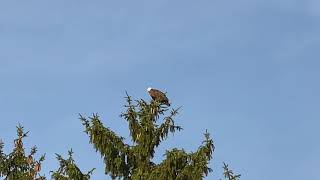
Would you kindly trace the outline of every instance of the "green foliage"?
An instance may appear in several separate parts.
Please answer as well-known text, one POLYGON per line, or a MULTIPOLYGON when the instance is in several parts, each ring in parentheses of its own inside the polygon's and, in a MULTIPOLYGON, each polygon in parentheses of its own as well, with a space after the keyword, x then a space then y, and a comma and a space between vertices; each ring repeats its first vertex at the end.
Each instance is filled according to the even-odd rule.
MULTIPOLYGON (((169 135, 182 130, 180 126, 175 125, 174 117, 178 114, 179 109, 170 109, 166 104, 156 101, 147 102, 141 99, 133 101, 127 93, 125 109, 127 109, 120 116, 128 122, 131 140, 131 144, 126 144, 123 137, 119 136, 110 129, 104 126, 97 114, 87 118, 80 115, 80 118, 85 128, 85 133, 89 136, 90 142, 103 159, 105 164, 105 173, 109 175, 114 179, 135 180, 195 180, 202 179, 209 174, 213 170, 209 166, 209 162, 212 158, 215 147, 212 139, 207 131, 204 133, 204 140, 195 152, 187 152, 183 149, 174 148, 165 152, 163 161, 157 164, 152 161, 156 149, 169 135)), ((17 137, 14 141, 14 149, 8 154, 4 153, 4 143, 0 140, 0 176, 7 180, 45 180, 44 176, 40 175, 41 165, 45 158, 44 154, 37 160, 34 158, 37 151, 36 147, 31 148, 30 154, 26 154, 23 144, 23 140, 28 134, 20 124, 17 128, 17 137)), ((59 164, 59 168, 55 171, 51 171, 51 178, 55 180, 89 180, 94 170, 93 169, 86 173, 82 172, 73 159, 73 153, 71 149, 68 153, 68 158, 64 159, 61 155, 56 154, 59 164)), ((224 177, 229 180, 239 180, 241 174, 235 174, 229 169, 227 164, 224 163, 224 177)))
POLYGON ((95 169, 90 170, 89 172, 85 174, 81 172, 81 171, 75 163, 75 162, 72 156, 73 155, 73 151, 72 150, 68 151, 68 153, 69 156, 68 159, 64 159, 61 155, 57 154, 56 155, 60 165, 59 169, 56 171, 52 171, 52 179, 59 180, 89 180, 90 178, 90 176, 94 170, 95 169))
POLYGON ((85 127, 85 131, 89 136, 90 142, 101 155, 105 163, 105 173, 110 175, 113 179, 118 178, 131 180, 142 179, 151 179, 168 180, 179 179, 183 180, 188 179, 201 179, 206 176, 212 171, 208 166, 210 160, 211 160, 214 149, 213 141, 210 137, 208 132, 205 133, 205 139, 200 147, 194 152, 189 153, 175 148, 165 153, 165 158, 161 163, 157 164, 151 161, 154 156, 155 148, 164 140, 168 137, 169 132, 173 133, 177 130, 182 130, 181 126, 176 126, 173 118, 178 114, 179 109, 173 109, 169 112, 168 106, 156 101, 152 101, 149 103, 141 99, 134 102, 128 94, 126 98, 127 105, 125 105, 126 111, 120 115, 128 122, 132 144, 126 144, 123 137, 119 136, 111 130, 103 125, 98 115, 95 114, 91 117, 87 118, 80 115, 80 119, 85 127))
POLYGON ((0 176, 7 180, 42 180, 46 178, 40 175, 41 167, 41 163, 44 161, 45 157, 43 154, 37 161, 34 157, 38 149, 34 146, 28 155, 25 153, 25 149, 23 145, 23 139, 27 136, 28 132, 24 133, 24 129, 20 124, 17 128, 17 137, 14 141, 14 147, 11 153, 7 154, 6 155, 3 151, 4 146, 3 142, 0 142, 0 176))
POLYGON ((232 170, 230 170, 227 164, 223 163, 225 165, 223 166, 224 172, 224 177, 228 179, 229 180, 239 180, 241 175, 239 174, 234 174, 232 170))

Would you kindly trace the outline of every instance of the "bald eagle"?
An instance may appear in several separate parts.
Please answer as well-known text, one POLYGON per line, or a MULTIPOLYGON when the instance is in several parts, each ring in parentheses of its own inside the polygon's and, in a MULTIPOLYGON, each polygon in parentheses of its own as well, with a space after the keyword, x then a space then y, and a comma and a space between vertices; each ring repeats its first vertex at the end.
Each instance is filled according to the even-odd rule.
POLYGON ((168 98, 167 98, 165 93, 164 93, 159 90, 149 87, 148 89, 147 87, 147 90, 149 94, 155 102, 156 101, 157 101, 168 106, 170 106, 170 104, 168 98))

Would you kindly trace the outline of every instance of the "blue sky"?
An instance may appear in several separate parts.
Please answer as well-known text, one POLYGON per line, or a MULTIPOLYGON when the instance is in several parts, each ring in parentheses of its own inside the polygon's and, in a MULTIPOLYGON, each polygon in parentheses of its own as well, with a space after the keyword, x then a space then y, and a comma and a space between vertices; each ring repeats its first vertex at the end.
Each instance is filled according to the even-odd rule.
POLYGON ((127 124, 118 116, 123 110, 125 91, 137 98, 149 99, 146 88, 150 86, 167 91, 174 107, 183 106, 181 113, 176 119, 176 123, 182 126, 185 130, 172 136, 158 148, 156 161, 160 161, 165 150, 174 147, 184 148, 189 151, 195 151, 203 139, 203 134, 206 128, 214 138, 216 149, 213 160, 210 165, 215 170, 207 179, 218 179, 222 177, 222 161, 227 162, 237 172, 242 173, 242 179, 251 180, 290 179, 294 180, 309 179, 319 179, 320 146, 319 142, 320 112, 319 58, 320 36, 320 3, 316 0, 264 0, 166 1, 67 1, 59 0, 51 1, 39 0, 17 1, 0 1, 0 113, 1 117, 0 136, 5 143, 7 152, 12 146, 12 141, 15 136, 15 127, 20 121, 30 133, 25 146, 37 145, 40 153, 46 153, 47 158, 42 170, 49 177, 49 171, 58 168, 54 153, 65 155, 68 149, 73 148, 76 160, 84 171, 96 166, 93 179, 105 179, 102 161, 88 141, 78 117, 78 113, 85 115, 98 113, 106 125, 122 136, 128 137, 127 124))

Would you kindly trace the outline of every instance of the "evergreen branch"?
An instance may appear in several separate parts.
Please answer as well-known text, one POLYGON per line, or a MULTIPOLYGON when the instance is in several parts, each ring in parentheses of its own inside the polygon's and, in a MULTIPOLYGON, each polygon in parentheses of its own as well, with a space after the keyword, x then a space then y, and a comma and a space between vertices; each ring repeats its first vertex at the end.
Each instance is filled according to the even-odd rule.
POLYGON ((167 110, 168 112, 168 110, 167 106, 163 106, 163 104, 161 104, 161 103, 157 101, 151 100, 151 103, 147 106, 145 107, 147 107, 147 111, 146 111, 148 116, 151 116, 151 118, 153 121, 157 121, 159 119, 160 115, 164 115, 167 110))
POLYGON ((242 174, 234 174, 232 170, 230 170, 227 164, 223 162, 223 165, 224 173, 223 173, 225 178, 227 178, 229 180, 239 180, 241 175, 242 174))
POLYGON ((134 105, 132 102, 131 95, 130 97, 126 91, 126 95, 128 95, 125 97, 128 104, 129 105, 125 105, 126 109, 127 107, 127 111, 121 114, 120 117, 122 117, 126 120, 128 121, 129 125, 130 132, 130 136, 132 137, 133 142, 137 142, 141 127, 138 120, 137 121, 138 114, 136 111, 136 109, 137 105, 134 105))
POLYGON ((159 128, 156 129, 154 138, 153 138, 152 142, 152 146, 153 146, 157 147, 163 139, 167 138, 169 131, 172 133, 173 133, 177 130, 179 131, 183 129, 179 126, 175 126, 173 118, 175 116, 178 114, 178 109, 179 111, 180 107, 179 108, 175 110, 175 109, 172 110, 170 116, 169 116, 164 119, 165 121, 165 122, 161 124, 159 128))
MULTIPOLYGON (((165 155, 165 159, 158 165, 155 166, 152 171, 149 177, 149 179, 158 179, 162 180, 171 179, 180 179, 177 177, 181 176, 180 177, 183 175, 180 175, 183 169, 188 165, 189 161, 188 162, 189 157, 188 153, 186 153, 183 149, 181 150, 175 148, 170 151, 166 151, 165 155)), ((190 176, 184 176, 184 179, 191 179, 190 176)))
POLYGON ((94 168, 88 172, 87 173, 83 173, 75 163, 74 159, 73 158, 73 153, 72 148, 69 152, 68 150, 68 158, 66 159, 64 159, 61 155, 57 154, 56 155, 57 160, 59 161, 59 165, 60 165, 58 170, 54 172, 55 171, 51 171, 52 175, 52 179, 57 180, 89 180, 94 170, 94 168))
POLYGON ((212 154, 213 154, 215 148, 213 144, 213 140, 210 137, 208 132, 206 130, 205 136, 205 140, 203 141, 203 145, 200 146, 196 152, 189 154, 188 158, 188 162, 187 164, 181 172, 181 174, 176 178, 179 179, 185 179, 187 175, 191 175, 192 176, 187 179, 201 179, 206 176, 211 172, 212 172, 212 169, 208 167, 209 163, 209 162, 212 158, 212 154))
POLYGON ((123 142, 124 138, 118 136, 112 131, 108 128, 104 127, 97 115, 92 116, 94 117, 89 117, 90 120, 85 119, 87 118, 81 117, 86 129, 85 131, 89 136, 91 145, 92 143, 95 149, 100 152, 101 155, 104 159, 106 166, 105 170, 113 175, 118 176, 128 176, 129 173, 128 168, 126 161, 126 157, 130 150, 128 145, 123 142), (120 171, 124 169, 124 171, 120 171))
POLYGON ((7 158, 5 153, 3 152, 4 144, 1 139, 0 142, 0 177, 1 177, 6 173, 4 172, 6 168, 5 166, 5 162, 7 158))
POLYGON ((99 116, 95 115, 93 117, 89 117, 90 121, 86 120, 86 122, 84 124, 86 128, 85 132, 90 136, 90 143, 96 144, 96 143, 104 145, 102 146, 96 147, 97 149, 102 150, 108 146, 108 145, 112 145, 115 148, 121 150, 119 151, 124 151, 126 146, 125 145, 123 142, 124 138, 122 137, 117 136, 113 131, 108 128, 104 127, 102 123, 99 119, 99 116))
POLYGON ((191 179, 201 179, 206 176, 207 176, 209 172, 212 172, 212 169, 208 167, 210 159, 212 159, 212 154, 214 150, 213 140, 209 137, 209 133, 206 131, 205 136, 204 144, 200 146, 196 152, 192 153, 187 153, 183 150, 174 149, 170 151, 167 151, 165 155, 166 159, 160 164, 154 168, 151 174, 152 177, 160 177, 157 179, 174 179, 178 180, 191 179))

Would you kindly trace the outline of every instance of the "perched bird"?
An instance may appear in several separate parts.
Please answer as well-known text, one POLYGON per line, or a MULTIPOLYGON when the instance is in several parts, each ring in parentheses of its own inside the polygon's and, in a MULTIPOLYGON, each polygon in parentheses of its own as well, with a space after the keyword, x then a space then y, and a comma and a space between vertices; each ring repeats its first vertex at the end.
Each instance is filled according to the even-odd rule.
POLYGON ((165 93, 164 93, 159 90, 149 87, 148 86, 147 90, 149 94, 155 102, 156 101, 157 101, 168 106, 170 106, 170 104, 168 98, 167 98, 165 93))

